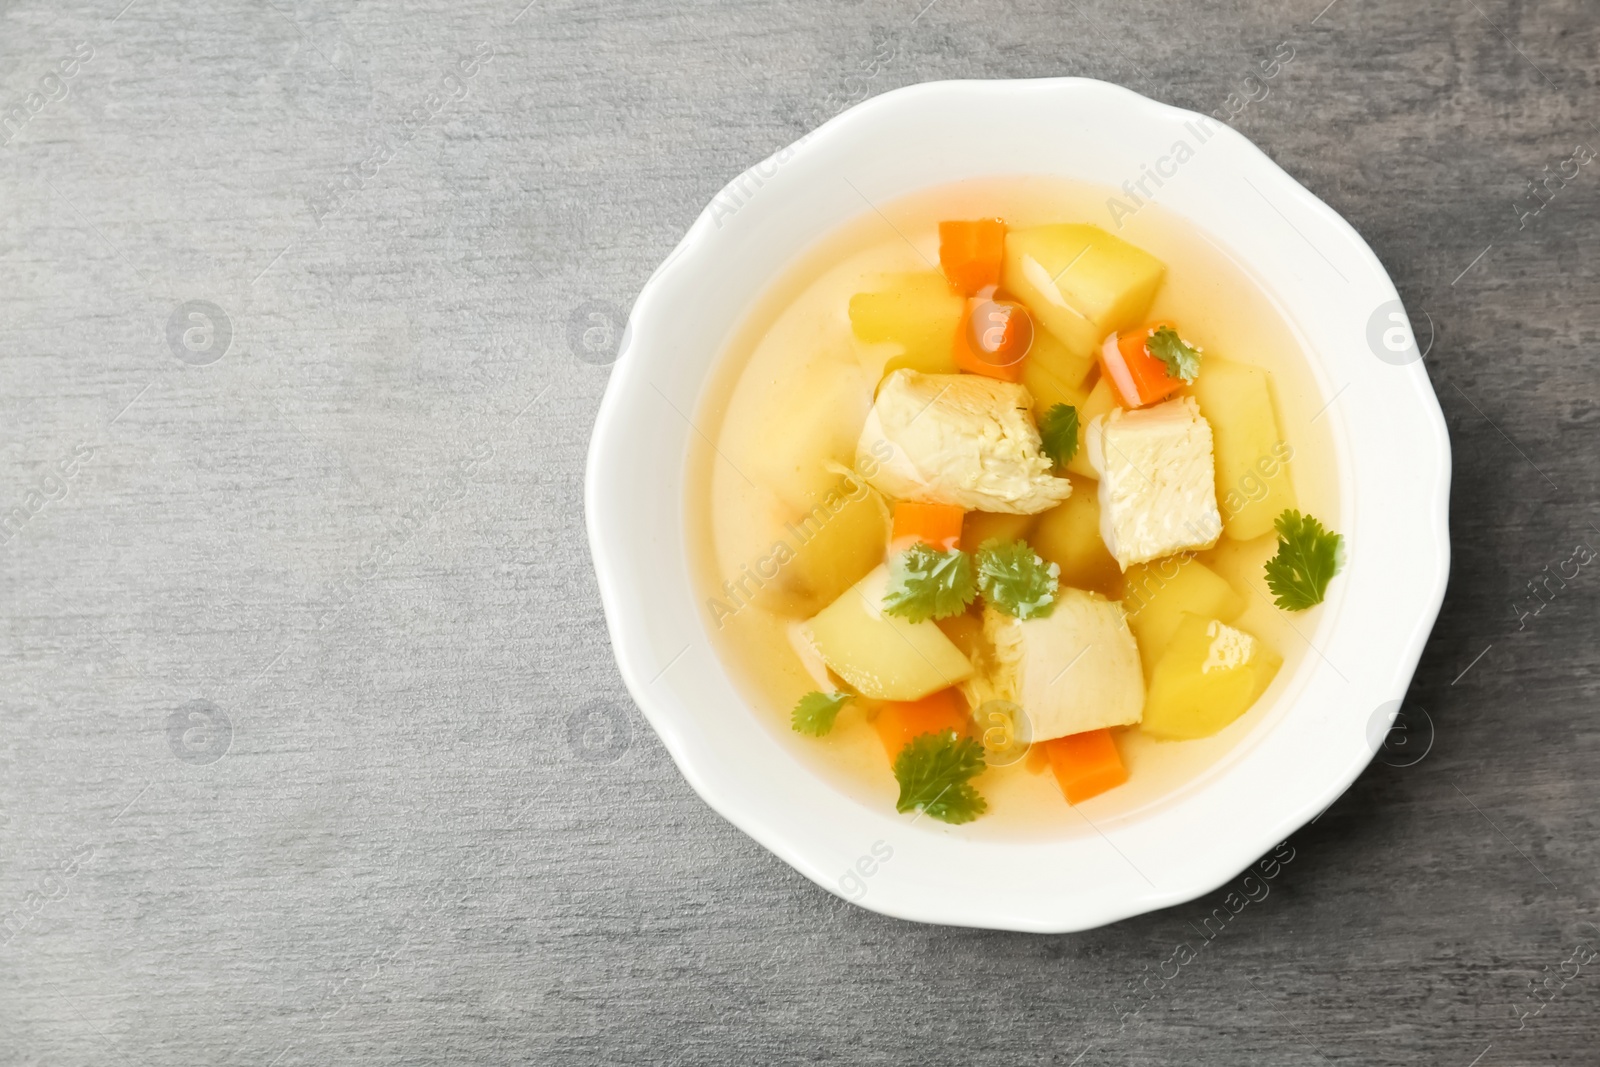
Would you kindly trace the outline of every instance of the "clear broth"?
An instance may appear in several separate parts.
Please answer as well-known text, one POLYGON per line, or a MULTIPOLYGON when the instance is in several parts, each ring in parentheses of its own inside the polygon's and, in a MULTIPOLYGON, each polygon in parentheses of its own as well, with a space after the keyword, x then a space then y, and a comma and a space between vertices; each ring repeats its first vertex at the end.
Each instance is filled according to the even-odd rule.
MULTIPOLYGON (((792 637, 796 619, 729 596, 724 584, 749 578, 804 509, 784 500, 762 460, 799 411, 837 420, 838 446, 848 455, 879 381, 871 351, 853 338, 847 312, 850 295, 872 287, 881 273, 936 270, 940 219, 1000 216, 1015 228, 1063 221, 1105 225, 1108 189, 1047 178, 997 178, 933 188, 881 205, 821 239, 772 284, 736 331, 721 358, 695 423, 705 436, 690 452, 687 508, 691 567, 711 639, 751 708, 788 749, 830 783, 875 810, 892 811, 898 790, 878 737, 859 709, 847 706, 830 735, 818 740, 793 734, 787 719, 798 696, 819 686, 819 664, 805 662, 792 637), (738 608, 730 615, 710 609, 713 601, 738 608)), ((1340 528, 1338 480, 1329 420, 1317 420, 1327 401, 1295 333, 1264 288, 1200 229, 1148 203, 1115 233, 1165 261, 1168 275, 1148 317, 1173 320, 1208 353, 1269 370, 1282 434, 1294 450, 1290 468, 1300 509, 1340 528)), ((1218 765, 1272 711, 1299 672, 1324 606, 1290 617, 1272 605, 1261 570, 1276 548, 1271 535, 1247 543, 1225 540, 1200 558, 1248 595, 1249 607, 1235 624, 1269 643, 1285 660, 1273 685, 1247 714, 1213 738, 1180 742, 1155 741, 1130 728, 1118 740, 1131 777, 1125 785, 1071 808, 1048 770, 1036 774, 1025 761, 985 771, 974 783, 989 801, 989 813, 959 831, 984 837, 1076 837, 1170 799, 1218 765)))

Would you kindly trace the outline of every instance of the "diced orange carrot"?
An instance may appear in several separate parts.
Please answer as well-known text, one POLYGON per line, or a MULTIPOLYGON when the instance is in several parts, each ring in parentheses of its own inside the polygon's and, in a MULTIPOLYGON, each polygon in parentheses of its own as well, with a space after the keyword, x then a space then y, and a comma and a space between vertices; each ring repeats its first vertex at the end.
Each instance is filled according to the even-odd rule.
POLYGON ((975 299, 971 301, 957 328, 953 343, 953 359, 962 370, 1008 382, 1021 381, 1025 359, 1033 341, 1034 329, 1031 317, 1025 307, 1017 303, 975 299))
POLYGON ((1183 388, 1186 383, 1168 374, 1165 363, 1148 352, 1147 340, 1159 327, 1172 327, 1171 322, 1156 322, 1116 337, 1114 343, 1109 339, 1102 349, 1101 360, 1104 373, 1111 381, 1123 405, 1127 407, 1140 407, 1165 399, 1183 388))
POLYGON ((955 505, 903 501, 895 504, 891 538, 893 548, 897 551, 921 541, 945 552, 956 548, 960 542, 965 510, 955 505))
POLYGON ((873 724, 891 764, 904 746, 917 736, 952 729, 961 736, 970 732, 970 720, 964 699, 956 688, 948 688, 911 702, 884 702, 873 724))
POLYGON ((940 245, 940 262, 948 281, 955 290, 969 296, 986 286, 999 285, 1007 226, 1000 218, 988 218, 974 221, 947 221, 939 223, 940 245))
POLYGON ((1065 736, 1045 742, 1054 774, 1069 804, 1077 804, 1122 784, 1128 780, 1128 772, 1122 761, 1109 728, 1065 736))

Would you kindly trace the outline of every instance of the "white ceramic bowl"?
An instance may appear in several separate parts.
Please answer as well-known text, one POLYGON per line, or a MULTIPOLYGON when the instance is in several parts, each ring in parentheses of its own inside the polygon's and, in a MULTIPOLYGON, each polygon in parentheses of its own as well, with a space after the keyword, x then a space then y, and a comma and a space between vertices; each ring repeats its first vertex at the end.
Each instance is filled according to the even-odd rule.
POLYGON ((640 292, 598 416, 587 472, 587 527, 614 650, 625 683, 690 783, 714 809, 819 885, 879 912, 920 921, 1033 931, 1076 931, 1191 899, 1223 885, 1334 801, 1369 762, 1409 682, 1441 603, 1448 575, 1449 446, 1444 423, 1391 281, 1371 250, 1348 224, 1235 131, 1112 85, 1084 79, 926 83, 881 95, 839 116, 727 186, 640 292), (1182 799, 1099 824, 1100 834, 1059 841, 1003 841, 865 806, 835 790, 786 751, 746 706, 712 647, 691 581, 686 552, 685 467, 701 391, 729 336, 761 292, 813 241, 880 202, 921 188, 981 176, 1036 173, 1117 186, 1170 154, 1179 139, 1200 148, 1161 190, 1160 203, 1205 231, 1264 284, 1304 343, 1325 396, 1341 473, 1341 519, 1348 557, 1300 669, 1261 728, 1246 736, 1217 772, 1183 791, 1182 799))

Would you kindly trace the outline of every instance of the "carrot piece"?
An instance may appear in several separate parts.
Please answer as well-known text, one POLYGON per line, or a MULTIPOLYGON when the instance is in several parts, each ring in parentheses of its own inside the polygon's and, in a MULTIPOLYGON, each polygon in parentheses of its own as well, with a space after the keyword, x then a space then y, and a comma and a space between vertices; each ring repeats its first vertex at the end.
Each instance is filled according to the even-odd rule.
POLYGON ((948 687, 913 702, 884 702, 873 724, 891 763, 911 740, 920 735, 952 729, 960 736, 970 731, 970 720, 963 697, 957 689, 948 687))
POLYGON ((955 290, 969 296, 986 287, 999 284, 1004 251, 1006 225, 1000 218, 988 218, 974 221, 947 221, 939 223, 940 245, 940 262, 948 281, 955 290))
POLYGON ((1109 339, 1102 348, 1101 361, 1105 373, 1111 380, 1125 407, 1139 407, 1165 399, 1183 388, 1187 383, 1168 374, 1165 363, 1148 352, 1147 340, 1158 328, 1173 326, 1168 322, 1157 322, 1109 339))
POLYGON ((982 301, 973 299, 959 322, 952 344, 954 361, 961 370, 1009 382, 1021 381, 1026 354, 1031 346, 1034 333, 1032 319, 1022 305, 1008 302, 982 301))
POLYGON ((1124 783, 1129 777, 1109 728, 1104 728, 1050 740, 1045 743, 1054 774, 1069 804, 1077 804, 1124 783))
POLYGON ((923 542, 943 551, 955 549, 960 542, 965 510, 955 505, 901 501, 894 506, 891 542, 897 551, 915 543, 923 542))

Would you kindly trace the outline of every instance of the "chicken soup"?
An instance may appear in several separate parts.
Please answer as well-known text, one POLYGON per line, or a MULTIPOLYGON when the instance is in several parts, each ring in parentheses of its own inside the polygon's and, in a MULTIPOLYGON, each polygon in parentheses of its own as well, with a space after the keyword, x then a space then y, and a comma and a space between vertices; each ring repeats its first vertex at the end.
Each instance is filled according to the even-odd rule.
POLYGON ((1115 223, 1104 208, 1109 191, 1049 179, 968 181, 882 205, 822 240, 774 284, 731 341, 696 423, 705 437, 691 458, 690 539, 709 632, 751 705, 804 761, 863 802, 921 818, 1012 833, 1073 833, 1089 817, 1116 816, 1168 798, 1226 757, 1312 650, 1305 639, 1342 559, 1336 474, 1323 397, 1297 338, 1264 290, 1202 232, 1151 204, 1115 223))

